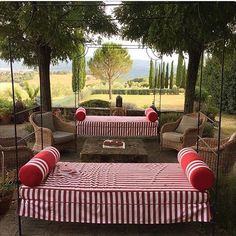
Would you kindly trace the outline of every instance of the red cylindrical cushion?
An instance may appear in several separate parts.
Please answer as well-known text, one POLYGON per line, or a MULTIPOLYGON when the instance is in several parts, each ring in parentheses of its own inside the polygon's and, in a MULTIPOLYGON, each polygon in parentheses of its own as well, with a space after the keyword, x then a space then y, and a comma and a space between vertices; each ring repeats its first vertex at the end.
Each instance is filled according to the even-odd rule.
POLYGON ((47 175, 49 173, 49 169, 47 164, 44 160, 37 158, 32 158, 30 161, 20 168, 19 174, 19 178, 22 183, 23 184, 30 187, 36 186, 40 184, 47 175))
POLYGON ((86 110, 82 107, 81 107, 77 109, 75 115, 76 120, 81 121, 83 121, 86 117, 86 110))
POLYGON ((214 174, 198 154, 196 151, 191 148, 184 148, 178 152, 178 160, 189 181, 193 187, 201 191, 203 191, 209 189, 213 186, 214 182, 214 174))
POLYGON ((148 120, 152 122, 154 122, 158 119, 158 115, 152 108, 148 108, 145 110, 145 114, 148 120))
POLYGON ((47 164, 49 168, 49 172, 50 171, 54 168, 56 164, 60 159, 60 155, 59 151, 54 147, 51 146, 47 147, 34 156, 34 158, 39 158, 45 161, 47 164))
POLYGON ((22 183, 23 184, 30 187, 36 186, 40 184, 45 178, 52 169, 53 169, 60 158, 60 154, 58 150, 56 148, 52 147, 47 147, 34 156, 30 161, 23 166, 21 168, 19 172, 19 178, 22 183))
POLYGON ((147 116, 150 111, 155 111, 153 109, 149 107, 150 108, 146 108, 145 111, 145 115, 147 116))

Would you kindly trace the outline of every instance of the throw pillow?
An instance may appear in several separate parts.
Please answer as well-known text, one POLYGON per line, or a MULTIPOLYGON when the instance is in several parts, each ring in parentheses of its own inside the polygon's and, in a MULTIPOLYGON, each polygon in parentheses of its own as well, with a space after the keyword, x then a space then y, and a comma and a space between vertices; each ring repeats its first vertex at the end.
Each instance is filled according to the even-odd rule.
POLYGON ((234 132, 230 137, 228 141, 230 142, 231 141, 236 140, 236 132, 234 132))
POLYGON ((180 122, 178 128, 177 126, 176 132, 180 133, 184 133, 187 129, 192 128, 197 128, 198 126, 198 119, 193 117, 187 116, 189 115, 184 115, 180 122))
MULTIPOLYGON (((42 118, 43 122, 42 126, 45 128, 47 128, 51 130, 53 133, 55 130, 55 129, 53 121, 53 116, 52 112, 46 112, 42 114, 42 118)), ((36 114, 34 119, 34 123, 35 122, 37 126, 41 127, 41 114, 36 114)))

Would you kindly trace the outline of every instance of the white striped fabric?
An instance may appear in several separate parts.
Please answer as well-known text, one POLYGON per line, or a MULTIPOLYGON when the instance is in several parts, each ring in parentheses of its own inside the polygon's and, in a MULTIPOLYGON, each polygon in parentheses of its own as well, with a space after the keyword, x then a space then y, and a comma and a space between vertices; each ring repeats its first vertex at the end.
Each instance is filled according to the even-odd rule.
POLYGON ((60 159, 60 152, 56 148, 52 146, 49 146, 45 148, 40 152, 47 151, 53 154, 53 155, 55 159, 55 163, 57 163, 60 159))
POLYGON ((178 161, 181 165, 181 162, 184 156, 189 154, 192 153, 197 154, 197 153, 194 149, 190 147, 187 147, 182 149, 178 152, 177 157, 178 161))
POLYGON ((145 116, 136 117, 122 116, 86 116, 86 119, 83 121, 77 121, 77 134, 80 136, 105 136, 109 137, 113 136, 138 137, 136 136, 143 137, 150 137, 154 136, 154 137, 158 135, 158 121, 154 122, 147 121, 145 116))
POLYGON ((23 216, 47 220, 66 222, 95 223, 102 224, 165 224, 197 221, 200 222, 209 222, 211 219, 208 192, 200 192, 193 188, 188 181, 179 164, 150 163, 67 163, 58 162, 53 174, 50 174, 46 181, 37 187, 31 188, 25 186, 21 186, 20 193, 22 199, 19 214, 23 216))
POLYGON ((42 174, 42 179, 44 179, 48 173, 49 172, 49 168, 46 162, 43 160, 36 158, 32 158, 30 161, 25 164, 25 166, 29 166, 28 165, 37 167, 40 171, 42 174))

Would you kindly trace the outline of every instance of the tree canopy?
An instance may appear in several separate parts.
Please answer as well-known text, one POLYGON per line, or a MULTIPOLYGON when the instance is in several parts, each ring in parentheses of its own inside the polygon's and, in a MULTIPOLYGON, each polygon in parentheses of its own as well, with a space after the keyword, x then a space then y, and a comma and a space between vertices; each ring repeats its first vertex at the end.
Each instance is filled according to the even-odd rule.
POLYGON ((174 52, 187 52, 189 56, 188 71, 187 75, 185 99, 185 113, 192 112, 193 108, 194 94, 197 77, 198 68, 201 54, 205 48, 209 48, 213 49, 217 47, 218 40, 225 39, 229 41, 234 33, 235 18, 236 12, 236 3, 232 2, 171 2, 167 3, 161 2, 139 2, 136 4, 129 4, 128 2, 115 9, 115 14, 122 26, 122 34, 124 38, 139 41, 148 46, 154 48, 163 54, 171 54, 174 52))
POLYGON ((132 61, 129 54, 127 49, 122 48, 122 46, 118 44, 112 43, 104 43, 101 48, 97 49, 94 54, 93 58, 89 59, 88 65, 92 73, 97 77, 104 80, 108 81, 109 89, 109 99, 113 98, 112 97, 112 83, 113 81, 129 71, 132 65, 132 61))
POLYGON ((71 57, 72 53, 81 39, 76 34, 76 29, 81 29, 86 32, 85 39, 87 41, 92 40, 93 33, 108 35, 116 33, 116 28, 114 24, 110 22, 110 16, 105 15, 105 5, 101 2, 40 2, 0 2, 0 9, 0 57, 9 61, 9 39, 11 43, 12 54, 13 60, 23 60, 23 63, 29 66, 38 66, 39 70, 40 81, 43 98, 43 110, 51 110, 50 78, 50 63, 54 64, 61 60, 66 60, 71 57))

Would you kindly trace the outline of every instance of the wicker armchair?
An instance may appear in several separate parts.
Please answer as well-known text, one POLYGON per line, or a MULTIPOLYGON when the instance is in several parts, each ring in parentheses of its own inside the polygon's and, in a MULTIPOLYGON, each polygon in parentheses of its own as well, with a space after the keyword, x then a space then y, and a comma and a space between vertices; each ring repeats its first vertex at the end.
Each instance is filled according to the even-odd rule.
MULTIPOLYGON (((235 168, 236 162, 236 139, 230 140, 230 138, 220 139, 219 158, 219 164, 218 173, 221 175, 225 175, 229 173, 235 168)), ((217 167, 218 145, 218 139, 214 138, 204 138, 199 140, 198 145, 198 152, 199 154, 210 168, 216 173, 217 167)), ((196 145, 192 147, 196 150, 197 150, 197 145, 196 145)))
MULTIPOLYGON (((0 168, 2 168, 3 164, 6 169, 15 169, 16 167, 16 153, 15 138, 13 137, 5 138, 1 137, 0 140, 0 168)), ((27 147, 27 143, 19 137, 16 139, 19 141, 17 146, 18 154, 18 161, 19 167, 20 167, 30 160, 33 156, 33 151, 29 148, 27 147)))
POLYGON ((33 147, 33 150, 37 152, 48 146, 53 146, 57 148, 58 150, 71 149, 75 149, 76 151, 76 126, 68 122, 63 121, 62 119, 55 115, 50 112, 44 113, 42 114, 43 118, 43 127, 40 127, 41 123, 41 116, 40 112, 35 112, 30 115, 30 116, 29 120, 32 125, 34 129, 35 135, 35 143, 33 147), (53 128, 49 127, 46 123, 48 123, 50 117, 45 117, 46 113, 47 114, 51 115, 52 122, 51 126, 53 126, 53 128), (43 137, 41 137, 41 134, 43 134, 43 137), (40 117, 40 120, 37 119, 40 117))
POLYGON ((113 116, 126 116, 126 108, 120 107, 111 107, 110 110, 110 115, 113 116))
MULTIPOLYGON (((194 146, 197 140, 198 131, 198 127, 191 128, 191 127, 187 128, 183 133, 177 132, 176 130, 179 126, 183 117, 181 117, 175 122, 167 123, 162 126, 160 133, 160 146, 161 150, 165 148, 167 148, 174 149, 178 151, 185 147, 194 146)), ((199 131, 199 135, 202 136, 203 131, 207 118, 204 114, 200 112, 200 120, 199 131)), ((193 113, 186 115, 189 117, 198 118, 198 113, 193 113)))

